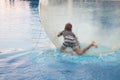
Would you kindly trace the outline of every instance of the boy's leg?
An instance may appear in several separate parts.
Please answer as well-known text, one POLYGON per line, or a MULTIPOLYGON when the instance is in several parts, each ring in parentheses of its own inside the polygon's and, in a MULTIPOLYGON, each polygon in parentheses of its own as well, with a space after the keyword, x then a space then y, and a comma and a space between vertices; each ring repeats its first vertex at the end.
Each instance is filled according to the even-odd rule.
POLYGON ((63 44, 60 49, 61 52, 69 53, 72 54, 74 52, 72 51, 68 51, 66 50, 67 46, 66 48, 63 44))
POLYGON ((97 49, 97 43, 93 41, 93 42, 82 50, 81 50, 78 48, 75 49, 75 52, 80 55, 81 55, 87 51, 90 47, 95 46, 97 49))
POLYGON ((60 50, 61 52, 65 52, 66 47, 62 46, 61 46, 60 50))

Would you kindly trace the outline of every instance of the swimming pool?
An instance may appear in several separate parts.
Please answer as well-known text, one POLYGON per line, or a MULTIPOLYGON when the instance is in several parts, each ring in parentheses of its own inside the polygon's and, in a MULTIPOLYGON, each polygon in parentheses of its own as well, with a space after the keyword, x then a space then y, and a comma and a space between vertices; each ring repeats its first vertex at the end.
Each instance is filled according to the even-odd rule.
MULTIPOLYGON (((119 48, 115 51, 110 54, 100 55, 93 55, 91 56, 87 55, 83 55, 81 56, 62 53, 61 53, 58 48, 57 50, 51 42, 47 37, 44 31, 41 27, 40 20, 39 22, 38 7, 38 0, 19 0, 6 0, 6 3, 4 0, 0 1, 4 4, 0 4, 0 44, 1 44, 0 48, 2 53, 0 53, 0 80, 119 80, 120 78, 120 50, 119 48)), ((104 49, 108 49, 106 47, 100 46, 104 49)), ((89 52, 91 54, 92 52, 93 51, 89 52)))

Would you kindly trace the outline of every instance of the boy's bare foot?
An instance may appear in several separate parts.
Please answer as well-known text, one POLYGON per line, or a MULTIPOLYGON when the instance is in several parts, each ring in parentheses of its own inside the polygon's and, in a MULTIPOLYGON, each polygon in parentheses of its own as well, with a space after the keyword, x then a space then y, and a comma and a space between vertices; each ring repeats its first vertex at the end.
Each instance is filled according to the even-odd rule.
POLYGON ((95 46, 97 49, 98 46, 96 42, 94 41, 93 40, 92 45, 95 46))

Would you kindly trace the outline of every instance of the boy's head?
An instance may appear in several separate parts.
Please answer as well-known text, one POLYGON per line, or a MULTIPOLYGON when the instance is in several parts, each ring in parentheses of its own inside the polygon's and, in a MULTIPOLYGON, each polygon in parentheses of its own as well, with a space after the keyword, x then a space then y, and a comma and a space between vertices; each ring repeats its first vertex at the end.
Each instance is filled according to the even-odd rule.
POLYGON ((72 24, 71 23, 67 23, 65 26, 64 30, 71 31, 72 31, 72 24))

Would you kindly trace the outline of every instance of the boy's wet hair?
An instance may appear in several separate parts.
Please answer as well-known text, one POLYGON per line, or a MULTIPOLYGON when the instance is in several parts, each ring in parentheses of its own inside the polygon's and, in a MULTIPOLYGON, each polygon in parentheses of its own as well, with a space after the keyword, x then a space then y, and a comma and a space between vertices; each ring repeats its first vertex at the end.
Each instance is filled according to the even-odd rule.
POLYGON ((65 25, 65 29, 63 30, 72 31, 72 24, 70 23, 68 23, 65 25))

